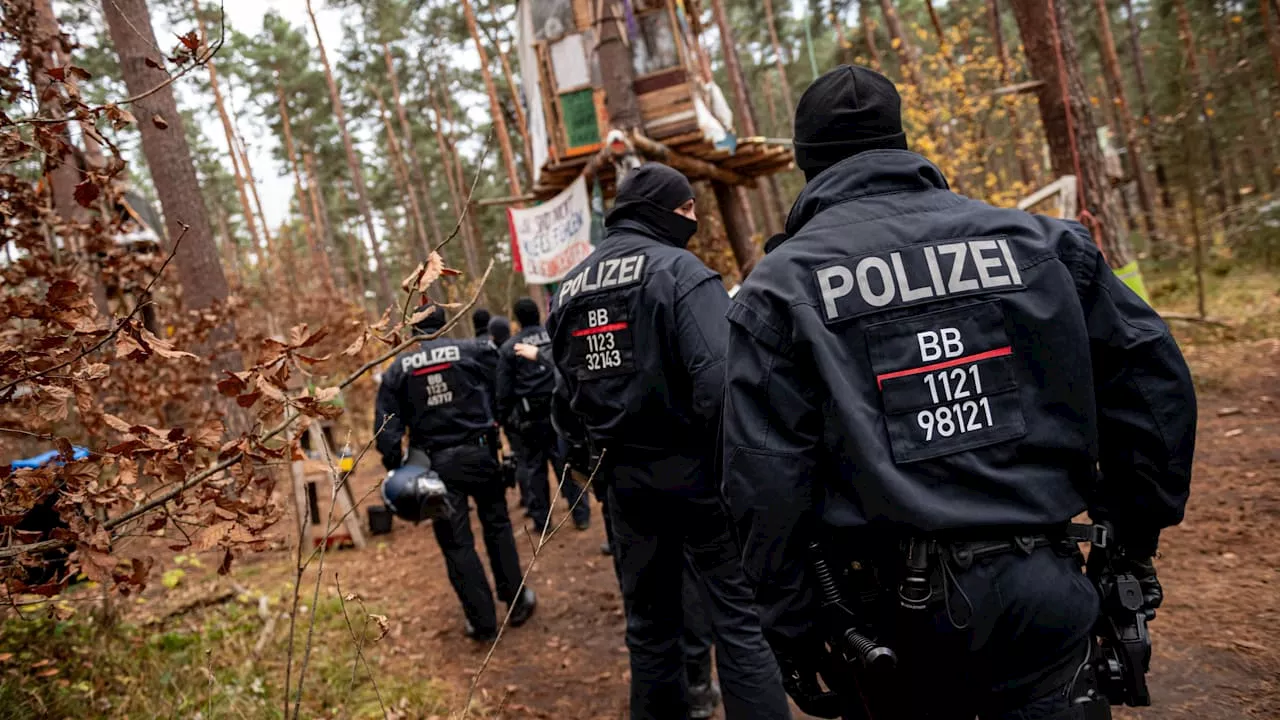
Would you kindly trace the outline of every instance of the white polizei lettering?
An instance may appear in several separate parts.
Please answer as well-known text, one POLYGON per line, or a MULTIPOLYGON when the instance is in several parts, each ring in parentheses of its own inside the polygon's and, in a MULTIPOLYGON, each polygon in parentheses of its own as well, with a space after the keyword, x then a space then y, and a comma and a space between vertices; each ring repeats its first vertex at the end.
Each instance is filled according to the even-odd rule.
POLYGON ((581 291, 588 291, 600 288, 600 276, 602 275, 601 264, 596 265, 587 269, 584 274, 584 281, 582 285, 581 291), (591 283, 591 279, 592 270, 595 270, 595 282, 591 283))
POLYGON ((1012 284, 1010 277, 1005 275, 990 275, 990 269, 1002 267, 1003 261, 998 257, 988 257, 983 255, 983 251, 999 249, 994 240, 976 240, 969 243, 978 271, 979 280, 984 288, 990 288, 1007 286, 1012 284))
POLYGON ((946 294, 946 290, 944 284, 942 274, 938 262, 935 249, 932 247, 924 247, 924 255, 930 276, 935 294, 940 297, 946 294))
POLYGON ((616 284, 618 280, 617 275, 619 264, 619 259, 608 259, 603 264, 603 277, 601 281, 601 285, 606 287, 612 284, 616 284))
POLYGON ((882 258, 875 256, 869 256, 861 260, 858 264, 855 271, 862 299, 869 305, 876 307, 882 307, 892 302, 896 294, 896 290, 889 265, 882 258), (879 276, 883 289, 879 294, 871 291, 869 281, 869 271, 875 269, 879 276))
POLYGON ((837 265, 820 269, 816 273, 827 318, 834 318, 839 315, 835 300, 851 293, 853 286, 853 275, 848 268, 841 265, 837 265), (837 278, 840 282, 837 286, 835 282, 837 278))
POLYGON ((902 302, 911 302, 932 297, 934 293, 927 285, 916 288, 912 288, 899 252, 892 252, 890 257, 902 302))
POLYGON ((1006 238, 998 238, 997 243, 1005 260, 1006 266, 1010 274, 1012 284, 1021 286, 1022 282, 1017 264, 1014 260, 1006 238))
POLYGON ((632 271, 626 277, 625 282, 634 282, 639 280, 642 275, 642 270, 645 262, 646 256, 642 255, 638 255, 623 259, 624 268, 627 263, 632 263, 632 271))
POLYGON ((432 363, 455 361, 459 360, 461 356, 458 346, 446 346, 432 349, 431 360, 432 363))
POLYGON ((978 290, 980 286, 977 280, 965 280, 961 277, 964 269, 965 259, 968 254, 968 246, 964 243, 949 243, 937 247, 939 254, 951 255, 953 259, 948 285, 948 294, 954 294, 978 290))

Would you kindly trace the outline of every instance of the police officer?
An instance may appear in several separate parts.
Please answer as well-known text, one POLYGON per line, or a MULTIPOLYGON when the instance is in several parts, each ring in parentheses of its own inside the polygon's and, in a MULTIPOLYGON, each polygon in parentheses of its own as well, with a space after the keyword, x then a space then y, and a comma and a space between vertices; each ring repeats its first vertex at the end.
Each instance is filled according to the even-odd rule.
POLYGON ((756 584, 766 635, 776 652, 788 690, 806 712, 832 718, 838 710, 814 681, 826 658, 810 543, 816 541, 843 567, 875 570, 884 600, 870 603, 872 628, 899 655, 897 707, 910 718, 1107 719, 1111 711, 1095 689, 1092 630, 1100 607, 1073 541, 1093 533, 1068 522, 1081 511, 1113 523, 1121 562, 1137 573, 1151 610, 1162 596, 1151 562, 1160 529, 1180 521, 1188 494, 1197 411, 1188 369, 1164 322, 1110 270, 1087 230, 1081 224, 997 208, 954 194, 935 165, 906 149, 897 90, 885 77, 863 67, 842 66, 817 79, 801 99, 795 115, 795 157, 807 181, 788 218, 786 236, 758 264, 732 302, 723 429, 724 490, 744 532, 746 572, 756 584))
POLYGON ((685 718, 690 710, 680 639, 682 628, 682 576, 686 549, 690 553, 706 588, 718 649, 719 676, 727 718, 788 718, 789 711, 776 666, 763 639, 740 564, 739 552, 711 470, 722 392, 728 297, 717 275, 684 248, 697 228, 693 188, 679 172, 650 162, 623 178, 599 248, 567 275, 555 297, 549 324, 554 359, 562 380, 556 394, 555 417, 561 431, 602 450, 604 467, 596 472, 596 482, 606 482, 613 537, 627 619, 626 641, 631 655, 631 718, 685 718))
POLYGON ((508 319, 503 316, 492 316, 488 323, 488 330, 489 338, 495 349, 502 346, 509 338, 511 334, 510 324, 508 319))
MULTIPOLYGON (((433 521, 434 534, 444 556, 448 577, 463 606, 468 637, 485 642, 495 637, 498 625, 492 594, 475 547, 470 523, 468 498, 475 502, 499 600, 513 606, 510 625, 521 626, 533 614, 537 597, 526 587, 517 598, 521 569, 491 434, 494 423, 491 409, 493 350, 485 341, 442 338, 428 340, 398 356, 383 377, 377 396, 375 419, 376 446, 388 471, 406 464, 433 468, 448 488, 449 515, 433 521), (407 457, 402 455, 401 442, 407 430, 410 439, 407 457)), ((442 310, 437 307, 414 327, 420 335, 437 333, 445 323, 442 310)))
POLYGON ((491 320, 491 314, 486 308, 477 308, 472 313, 472 320, 475 337, 481 340, 490 341, 491 337, 489 329, 489 324, 491 320))
MULTIPOLYGON (((550 338, 542 326, 538 305, 526 296, 515 303, 513 311, 520 328, 498 350, 497 382, 497 412, 512 432, 520 485, 527 494, 527 508, 536 530, 541 531, 546 525, 551 509, 551 498, 548 480, 548 461, 556 465, 557 476, 563 476, 564 466, 557 436, 551 421, 551 404, 556 382, 553 368, 544 362, 519 358, 516 345, 530 345, 540 348, 550 345, 550 338)), ((589 507, 586 496, 576 503, 583 490, 571 479, 565 479, 561 486, 563 495, 571 504, 575 526, 584 531, 589 525, 589 507)))

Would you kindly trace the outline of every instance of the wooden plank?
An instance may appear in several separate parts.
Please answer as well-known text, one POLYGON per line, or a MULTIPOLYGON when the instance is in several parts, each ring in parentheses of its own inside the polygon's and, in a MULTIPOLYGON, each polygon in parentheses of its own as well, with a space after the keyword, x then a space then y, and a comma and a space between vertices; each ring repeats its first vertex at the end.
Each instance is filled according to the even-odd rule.
POLYGON ((687 95, 688 91, 687 74, 683 67, 676 67, 671 69, 660 71, 656 73, 636 79, 633 84, 633 88, 637 96, 641 96, 676 86, 683 86, 687 95))

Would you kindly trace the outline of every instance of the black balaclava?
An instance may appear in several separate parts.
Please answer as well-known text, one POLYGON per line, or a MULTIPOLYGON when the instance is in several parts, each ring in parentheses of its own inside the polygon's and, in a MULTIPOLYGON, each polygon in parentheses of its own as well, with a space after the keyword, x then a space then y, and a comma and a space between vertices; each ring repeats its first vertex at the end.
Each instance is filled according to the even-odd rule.
POLYGON ((434 311, 413 325, 416 334, 425 335, 429 335, 434 333, 441 329, 445 324, 445 320, 443 308, 433 304, 425 304, 415 309, 415 314, 421 313, 430 307, 435 307, 434 311))
POLYGON ((685 248, 697 229, 697 222, 673 212, 695 196, 693 189, 686 176, 661 163, 650 162, 644 164, 626 176, 619 185, 614 206, 606 217, 606 227, 623 220, 632 220, 643 224, 657 233, 662 240, 680 248, 685 248))
POLYGON ((511 328, 508 319, 502 316, 494 316, 489 320, 488 327, 488 331, 492 342, 497 346, 503 345, 511 336, 511 328))
POLYGON ((794 148, 796 163, 809 182, 821 172, 844 159, 865 151, 879 149, 909 149, 902 126, 901 99, 893 83, 883 75, 865 67, 854 65, 841 65, 816 79, 804 93, 797 104, 794 123, 794 148))
POLYGON ((476 337, 482 335, 488 332, 488 327, 491 315, 487 309, 479 308, 472 313, 473 326, 476 337))
POLYGON ((523 297, 516 301, 513 307, 513 313, 516 319, 520 324, 522 328, 534 327, 540 324, 540 312, 537 303, 529 297, 523 297))

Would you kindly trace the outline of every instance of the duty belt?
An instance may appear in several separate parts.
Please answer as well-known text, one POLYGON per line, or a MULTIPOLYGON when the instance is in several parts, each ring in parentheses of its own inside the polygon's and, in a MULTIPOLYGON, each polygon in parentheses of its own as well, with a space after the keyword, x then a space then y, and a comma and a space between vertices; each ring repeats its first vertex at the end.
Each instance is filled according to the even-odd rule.
POLYGON ((1029 555, 1038 548, 1060 545, 1064 543, 1090 543, 1093 547, 1106 548, 1110 536, 1105 526, 1078 523, 1068 523, 1061 532, 1020 535, 1016 535, 1009 539, 989 541, 953 542, 940 542, 959 569, 966 570, 977 560, 1010 552, 1016 552, 1023 555, 1029 555))

